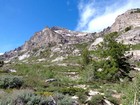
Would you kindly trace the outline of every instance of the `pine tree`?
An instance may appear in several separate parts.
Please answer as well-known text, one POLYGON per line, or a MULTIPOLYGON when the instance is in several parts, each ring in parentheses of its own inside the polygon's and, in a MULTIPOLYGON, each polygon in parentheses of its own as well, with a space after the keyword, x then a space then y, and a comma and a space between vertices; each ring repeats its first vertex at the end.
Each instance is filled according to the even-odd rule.
POLYGON ((114 33, 111 33, 105 36, 104 41, 100 46, 98 49, 100 49, 100 56, 103 58, 110 58, 108 59, 107 59, 103 61, 102 60, 102 65, 103 71, 101 72, 97 72, 97 74, 100 78, 109 80, 113 81, 115 80, 119 80, 119 78, 123 78, 127 77, 130 78, 128 74, 132 68, 131 67, 129 63, 127 58, 126 58, 124 54, 125 54, 125 52, 129 50, 129 47, 127 46, 117 42, 116 39, 118 37, 118 33, 116 32, 112 32, 114 33))
POLYGON ((83 66, 84 66, 88 65, 90 61, 89 58, 89 52, 87 48, 85 48, 82 53, 82 60, 83 66))

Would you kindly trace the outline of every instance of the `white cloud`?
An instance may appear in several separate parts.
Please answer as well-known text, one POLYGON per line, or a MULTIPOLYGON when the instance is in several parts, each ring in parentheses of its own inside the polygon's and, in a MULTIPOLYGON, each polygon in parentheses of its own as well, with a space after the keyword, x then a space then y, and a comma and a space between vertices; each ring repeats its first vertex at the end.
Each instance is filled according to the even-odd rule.
POLYGON ((95 11, 94 8, 92 8, 93 7, 93 2, 88 2, 87 4, 84 4, 84 2, 81 2, 79 3, 78 8, 80 13, 80 19, 78 24, 77 30, 81 30, 81 28, 83 28, 88 25, 89 22, 92 19, 92 17, 95 11), (92 9, 91 8, 92 8, 92 9))
POLYGON ((92 2, 91 1, 87 3, 84 2, 84 0, 81 0, 78 6, 80 15, 80 20, 79 18, 78 24, 76 30, 79 31, 96 32, 98 32, 109 26, 111 26, 115 20, 116 17, 121 14, 130 9, 135 8, 139 8, 140 6, 140 0, 125 0, 125 4, 123 5, 119 3, 122 3, 117 1, 114 4, 110 5, 105 5, 104 7, 100 7, 99 10, 94 4, 96 0, 92 2), (103 11, 102 13, 98 14, 98 12, 100 12, 103 11))
POLYGON ((3 55, 5 53, 0 53, 0 55, 3 55))

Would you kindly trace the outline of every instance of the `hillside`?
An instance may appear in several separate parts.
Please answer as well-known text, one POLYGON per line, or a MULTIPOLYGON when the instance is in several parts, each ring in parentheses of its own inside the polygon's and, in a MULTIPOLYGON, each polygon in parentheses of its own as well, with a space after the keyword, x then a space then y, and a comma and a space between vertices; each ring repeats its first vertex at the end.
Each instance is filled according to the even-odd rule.
POLYGON ((8 102, 11 105, 77 105, 136 105, 135 102, 140 102, 138 96, 139 98, 140 62, 140 9, 133 9, 127 11, 123 14, 119 15, 111 26, 98 33, 94 33, 80 32, 74 31, 59 27, 47 27, 40 31, 35 33, 32 37, 21 46, 12 50, 1 55, 0 56, 1 61, 0 62, 0 105, 7 105, 8 102))

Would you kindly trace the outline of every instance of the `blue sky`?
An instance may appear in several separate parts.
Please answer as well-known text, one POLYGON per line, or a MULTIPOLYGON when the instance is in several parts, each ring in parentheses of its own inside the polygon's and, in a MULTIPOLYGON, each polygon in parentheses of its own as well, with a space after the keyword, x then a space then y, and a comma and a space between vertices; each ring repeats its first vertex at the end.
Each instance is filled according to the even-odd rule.
POLYGON ((116 16, 126 11, 126 10, 140 6, 140 0, 0 0, 0 39, 1 39, 0 43, 1 47, 0 48, 0 52, 3 52, 11 50, 17 47, 22 45, 25 41, 29 40, 32 35, 36 32, 41 30, 47 26, 51 27, 54 26, 58 26, 67 28, 71 30, 93 32, 97 31, 101 31, 104 28, 111 25, 115 20, 116 16), (105 21, 106 18, 109 21, 105 21))

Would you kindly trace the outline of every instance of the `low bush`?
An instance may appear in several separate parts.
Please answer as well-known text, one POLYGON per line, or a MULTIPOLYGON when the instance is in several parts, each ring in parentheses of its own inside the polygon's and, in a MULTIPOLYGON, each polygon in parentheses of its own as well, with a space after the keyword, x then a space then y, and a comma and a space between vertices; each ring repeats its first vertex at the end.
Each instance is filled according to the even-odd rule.
POLYGON ((67 95, 63 98, 64 99, 58 100, 57 104, 60 105, 73 105, 74 101, 72 98, 67 95))
POLYGON ((120 105, 119 101, 115 98, 113 97, 109 97, 107 98, 108 100, 109 101, 115 105, 120 105))
POLYGON ((44 92, 35 92, 35 94, 45 96, 52 96, 54 94, 51 92, 46 92, 48 91, 44 92))
POLYGON ((0 99, 0 105, 49 105, 47 104, 53 102, 53 100, 49 97, 43 97, 39 95, 35 95, 31 90, 17 90, 19 91, 14 91, 13 93, 9 95, 10 94, 5 95, 4 97, 0 99))
POLYGON ((135 44, 137 45, 131 45, 131 48, 134 50, 140 50, 140 44, 135 44))
POLYGON ((79 97, 79 101, 82 105, 83 104, 86 102, 87 98, 86 92, 79 92, 75 94, 79 97))
POLYGON ((60 89, 60 92, 66 95, 66 94, 74 96, 72 95, 74 95, 78 92, 84 92, 85 90, 81 88, 78 88, 71 87, 67 88, 64 88, 60 89))
POLYGON ((94 95, 90 101, 88 101, 88 105, 104 105, 104 97, 101 95, 95 95, 95 97, 94 95))
POLYGON ((61 93, 56 92, 58 93, 54 93, 54 95, 53 96, 56 101, 57 105, 73 105, 74 100, 68 95, 65 95, 61 93))
POLYGON ((4 61, 0 61, 0 66, 1 68, 4 64, 4 61))
POLYGON ((138 8, 136 9, 135 10, 130 12, 131 14, 136 13, 140 13, 140 9, 138 8))
POLYGON ((3 89, 10 88, 20 88, 23 84, 23 80, 21 76, 17 76, 7 75, 2 75, 0 78, 0 88, 5 88, 3 89))
POLYGON ((129 31, 130 29, 131 31, 131 26, 125 28, 125 32, 129 31))

